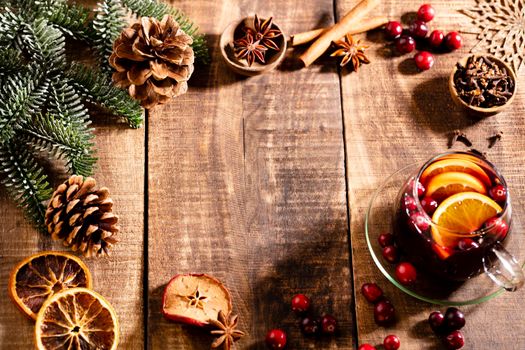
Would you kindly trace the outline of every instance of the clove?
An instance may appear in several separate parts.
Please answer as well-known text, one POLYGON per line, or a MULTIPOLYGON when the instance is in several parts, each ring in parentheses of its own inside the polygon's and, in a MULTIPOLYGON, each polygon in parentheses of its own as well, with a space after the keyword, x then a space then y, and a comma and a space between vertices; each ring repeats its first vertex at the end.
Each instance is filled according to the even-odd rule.
POLYGON ((501 140, 503 133, 502 131, 498 131, 497 133, 493 135, 488 138, 489 143, 488 147, 489 149, 493 147, 497 142, 501 140))

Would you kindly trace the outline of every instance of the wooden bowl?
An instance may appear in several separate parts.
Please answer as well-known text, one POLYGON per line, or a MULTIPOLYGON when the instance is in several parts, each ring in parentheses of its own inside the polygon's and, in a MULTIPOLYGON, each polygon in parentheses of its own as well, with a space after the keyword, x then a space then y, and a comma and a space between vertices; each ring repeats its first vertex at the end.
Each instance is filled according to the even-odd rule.
POLYGON ((514 82, 514 90, 512 95, 504 105, 487 108, 472 106, 467 103, 460 98, 455 87, 454 80, 454 76, 457 71, 457 65, 455 65, 449 79, 449 87, 450 93, 454 102, 468 113, 477 117, 483 118, 494 115, 500 112, 513 102, 517 89, 517 79, 513 69, 507 64, 499 58, 489 55, 471 54, 464 57, 457 62, 464 66, 465 66, 468 59, 473 56, 475 57, 479 57, 483 56, 488 58, 500 67, 505 68, 508 74, 514 82))
MULTIPOLYGON (((287 49, 287 43, 284 34, 274 40, 279 48, 278 52, 269 48, 266 54, 266 64, 262 64, 255 62, 249 67, 243 60, 239 60, 235 57, 233 45, 235 38, 237 38, 243 26, 247 26, 253 28, 253 24, 254 16, 249 16, 241 20, 233 22, 228 25, 221 35, 220 40, 220 47, 221 53, 227 65, 236 73, 247 76, 256 76, 275 69, 283 60, 287 49)), ((273 27, 282 31, 274 22, 273 27)))

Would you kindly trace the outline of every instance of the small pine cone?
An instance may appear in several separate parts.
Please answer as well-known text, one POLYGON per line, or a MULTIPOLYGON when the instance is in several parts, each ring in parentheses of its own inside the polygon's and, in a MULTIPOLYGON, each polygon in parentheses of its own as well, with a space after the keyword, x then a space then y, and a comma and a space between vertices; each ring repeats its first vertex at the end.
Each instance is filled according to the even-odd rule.
POLYGON ((80 250, 85 257, 108 255, 110 247, 119 241, 115 237, 119 230, 117 225, 118 217, 112 213, 113 202, 109 195, 109 191, 106 187, 95 191, 96 181, 88 176, 85 180, 82 176, 73 176, 57 188, 49 202, 45 217, 45 221, 48 231, 54 240, 63 240, 64 245, 69 247, 74 251, 80 250))
POLYGON ((185 93, 188 88, 187 82, 194 70, 194 53, 191 46, 193 42, 192 38, 183 31, 173 17, 169 15, 165 15, 160 23, 156 18, 142 17, 140 21, 125 29, 113 44, 113 51, 108 63, 117 71, 113 74, 113 79, 116 85, 128 89, 131 96, 140 101, 143 108, 150 108, 167 102, 171 99, 185 93))

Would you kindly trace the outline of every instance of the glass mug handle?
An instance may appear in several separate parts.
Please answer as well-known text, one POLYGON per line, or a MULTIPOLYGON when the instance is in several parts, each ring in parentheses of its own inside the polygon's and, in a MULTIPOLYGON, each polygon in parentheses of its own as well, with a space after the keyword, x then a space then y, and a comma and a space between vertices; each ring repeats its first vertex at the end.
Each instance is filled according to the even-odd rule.
POLYGON ((523 270, 521 266, 513 256, 500 244, 496 243, 489 249, 483 259, 484 272, 498 285, 509 291, 515 291, 524 285, 525 281, 525 278, 523 270))

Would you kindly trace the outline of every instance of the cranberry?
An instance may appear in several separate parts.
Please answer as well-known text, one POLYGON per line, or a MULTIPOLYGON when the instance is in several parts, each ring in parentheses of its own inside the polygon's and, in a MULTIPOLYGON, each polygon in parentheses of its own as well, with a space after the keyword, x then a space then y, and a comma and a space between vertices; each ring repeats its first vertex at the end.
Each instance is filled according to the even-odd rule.
POLYGON ((434 65, 434 58, 432 54, 430 52, 426 51, 422 51, 417 53, 414 57, 414 58, 417 68, 423 71, 428 70, 434 65))
POLYGON ((411 212, 416 210, 417 209, 417 205, 415 199, 412 197, 406 194, 405 193, 403 200, 403 206, 405 211, 411 212))
POLYGON ((464 345, 464 338, 461 332, 456 330, 447 335, 443 340, 447 348, 453 350, 462 348, 464 345))
POLYGON ((395 350, 399 349, 400 345, 400 341, 398 337, 394 335, 389 335, 384 339, 383 343, 384 347, 385 350, 395 350))
MULTIPOLYGON (((424 195, 426 191, 425 187, 424 187, 418 180, 416 184, 417 190, 417 192, 418 198, 422 198, 424 195)), ((414 185, 414 180, 411 180, 409 186, 412 190, 414 185)))
POLYGON ((416 46, 416 43, 413 37, 404 35, 399 37, 395 40, 395 44, 396 48, 399 53, 404 54, 409 53, 415 50, 416 46))
POLYGON ((445 315, 445 326, 448 330, 452 331, 461 329, 465 324, 465 318, 463 313, 458 309, 454 307, 451 307, 446 310, 445 315))
POLYGON ((392 234, 388 233, 383 233, 379 235, 378 239, 378 243, 379 243, 381 247, 384 247, 395 244, 394 243, 394 238, 392 234))
POLYGON ((435 30, 431 32, 431 33, 428 40, 429 44, 432 48, 436 49, 440 48, 443 42, 444 38, 444 34, 442 31, 438 30, 435 30))
POLYGON ((402 33, 403 29, 401 23, 396 21, 391 21, 386 24, 385 29, 385 34, 387 38, 392 40, 398 38, 402 33))
POLYGON ((438 206, 438 202, 431 197, 425 197, 419 202, 421 202, 421 206, 422 206, 424 210, 428 215, 432 215, 437 208, 438 206))
POLYGON ((435 15, 435 11, 433 7, 429 4, 422 4, 418 10, 417 15, 418 20, 426 22, 430 22, 434 17, 435 15))
POLYGON ((419 20, 415 20, 410 24, 409 28, 409 32, 413 37, 422 39, 426 37, 429 31, 428 26, 424 21, 419 20))
POLYGON ((375 304, 374 309, 374 319, 376 323, 381 326, 386 326, 393 322, 395 318, 395 311, 394 307, 391 302, 387 298, 383 298, 375 304))
POLYGON ((506 222, 501 218, 497 217, 493 217, 485 222, 484 227, 484 228, 488 230, 488 233, 498 238, 498 240, 503 240, 506 236, 509 230, 509 228, 506 222))
POLYGON ((361 291, 363 295, 368 302, 374 303, 379 300, 383 296, 383 292, 382 290, 377 284, 373 283, 366 283, 361 286, 361 291))
POLYGON ((358 350, 375 350, 377 349, 373 346, 369 344, 363 344, 359 346, 358 350))
POLYGON ((399 264, 398 264, 395 271, 396 277, 399 282, 405 285, 409 285, 415 282, 415 281, 417 277, 417 272, 414 266, 411 264, 407 262, 403 262, 399 264))
POLYGON ((303 334, 310 336, 316 335, 320 333, 319 321, 311 317, 307 316, 301 320, 300 327, 303 334))
POLYGON ((297 294, 292 298, 291 305, 292 310, 298 314, 302 314, 309 310, 310 304, 310 300, 306 295, 302 294, 297 294))
POLYGON ((429 316, 428 321, 433 332, 438 334, 443 332, 444 326, 445 317, 442 312, 437 311, 433 311, 429 316))
POLYGON ((459 49, 462 45, 462 38, 459 33, 455 32, 451 32, 446 35, 444 41, 446 46, 450 51, 459 49))
POLYGON ((458 248, 463 251, 465 251, 479 247, 479 244, 472 239, 468 238, 462 238, 458 243, 458 248))
POLYGON ((489 190, 489 194, 491 198, 495 201, 499 203, 505 203, 507 196, 507 191, 505 187, 500 184, 493 187, 489 190))
POLYGON ((383 257, 390 263, 396 263, 398 260, 399 256, 398 251, 396 247, 392 245, 393 246, 387 246, 383 248, 382 253, 383 257))
POLYGON ((322 317, 321 321, 321 325, 322 331, 325 334, 333 334, 336 332, 337 326, 337 320, 332 316, 327 314, 322 317))
POLYGON ((274 329, 272 330, 271 330, 267 333, 265 341, 268 348, 273 349, 283 349, 286 345, 286 333, 282 330, 278 329, 274 329))
POLYGON ((409 220, 409 227, 410 227, 417 232, 421 233, 429 229, 430 224, 428 219, 427 218, 424 214, 419 212, 414 212, 416 213, 411 214, 409 220))

